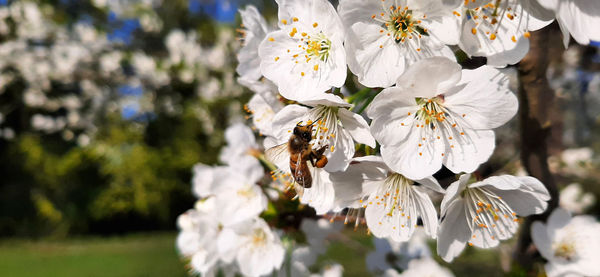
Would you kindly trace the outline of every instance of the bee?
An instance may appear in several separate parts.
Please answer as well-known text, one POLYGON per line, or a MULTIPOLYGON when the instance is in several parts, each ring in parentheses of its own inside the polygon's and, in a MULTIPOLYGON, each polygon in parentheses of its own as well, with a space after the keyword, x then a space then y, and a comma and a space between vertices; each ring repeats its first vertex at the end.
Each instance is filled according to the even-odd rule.
POLYGON ((311 142, 314 122, 306 125, 297 124, 294 128, 292 134, 287 142, 266 150, 265 157, 270 161, 283 168, 283 161, 288 155, 284 155, 287 149, 289 156, 288 162, 291 173, 296 182, 305 188, 310 188, 312 185, 312 178, 308 162, 314 168, 322 168, 326 166, 328 161, 324 153, 328 147, 327 145, 323 146, 316 150, 312 148, 311 142))

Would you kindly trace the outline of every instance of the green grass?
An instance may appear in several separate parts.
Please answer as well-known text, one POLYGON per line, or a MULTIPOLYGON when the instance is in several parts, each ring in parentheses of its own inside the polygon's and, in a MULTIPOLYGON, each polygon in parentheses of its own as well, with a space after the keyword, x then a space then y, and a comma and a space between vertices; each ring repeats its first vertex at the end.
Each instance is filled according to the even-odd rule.
MULTIPOLYGON (((179 257, 175 249, 175 233, 149 233, 106 238, 92 237, 75 238, 53 241, 28 241, 12 239, 0 241, 0 276, 21 277, 95 277, 99 276, 122 277, 188 277, 185 264, 179 257)), ((316 265, 311 268, 315 271, 328 264, 339 263, 344 267, 344 276, 372 276, 366 269, 365 255, 373 250, 372 239, 364 230, 353 231, 346 229, 330 238, 330 246, 325 254, 319 257, 316 265)), ((435 255, 434 256, 442 266, 449 267, 457 277, 475 275, 492 277, 503 276, 500 266, 500 258, 497 251, 489 250, 480 250, 472 247, 468 247, 452 264, 445 263, 435 255)))
POLYGON ((183 263, 179 258, 174 247, 175 233, 155 233, 141 235, 132 235, 121 237, 72 239, 61 241, 44 241, 36 242, 32 241, 12 240, 0 241, 0 276, 25 277, 37 277, 41 276, 52 277, 61 277, 78 276, 93 277, 97 276, 126 277, 166 276, 181 277, 188 276, 183 263))

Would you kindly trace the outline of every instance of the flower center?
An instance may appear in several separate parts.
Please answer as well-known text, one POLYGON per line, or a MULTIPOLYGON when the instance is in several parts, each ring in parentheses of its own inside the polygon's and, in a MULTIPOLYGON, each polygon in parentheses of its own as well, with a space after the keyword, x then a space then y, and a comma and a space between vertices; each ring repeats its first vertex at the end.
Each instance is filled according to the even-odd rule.
MULTIPOLYGON (((394 5, 387 7, 383 3, 382 6, 383 11, 379 15, 373 14, 371 18, 381 24, 383 29, 379 31, 390 37, 398 44, 404 43, 408 40, 419 39, 424 35, 428 35, 427 30, 419 25, 422 21, 420 20, 426 18, 426 14, 420 15, 416 15, 415 11, 411 10, 408 6, 394 5)), ((420 51, 420 47, 415 50, 420 51)), ((383 45, 379 47, 383 49, 383 45)))
POLYGON ((447 117, 447 112, 443 105, 443 98, 439 96, 432 98, 428 99, 422 98, 417 98, 416 101, 420 108, 416 114, 416 119, 420 121, 424 121, 426 125, 432 125, 429 127, 435 128, 435 122, 444 122, 447 117))
POLYGON ((411 39, 414 37, 421 37, 421 35, 427 35, 423 28, 419 26, 420 20, 413 20, 412 15, 412 10, 409 10, 408 7, 401 8, 401 6, 396 7, 392 5, 389 10, 389 16, 387 21, 385 24, 386 28, 392 35, 396 43, 403 43, 407 38, 411 39))
MULTIPOLYGON (((400 212, 401 219, 398 227, 403 228, 408 227, 409 222, 411 215, 416 216, 415 206, 411 205, 411 201, 415 201, 411 197, 412 189, 411 187, 413 183, 411 180, 407 179, 402 175, 397 173, 391 173, 385 180, 382 186, 380 186, 374 196, 370 196, 366 204, 361 200, 359 201, 364 209, 371 205, 382 206, 388 211, 384 214, 388 217, 391 217, 400 212)), ((394 231, 397 227, 393 227, 394 231)), ((382 221, 377 224, 382 224, 382 221)))
POLYGON ((237 189, 237 194, 242 197, 250 199, 257 195, 254 193, 254 190, 252 190, 252 185, 245 185, 244 187, 238 190, 237 189))
POLYGON ((262 246, 266 244, 267 237, 265 232, 261 229, 255 229, 253 234, 252 235, 252 244, 255 248, 256 247, 262 246))
POLYGON ((575 245, 572 241, 568 240, 565 239, 553 246, 554 252, 554 256, 562 258, 568 261, 570 261, 575 258, 576 254, 576 250, 575 245))
POLYGON ((311 58, 316 58, 324 62, 327 62, 329 57, 329 51, 331 48, 331 41, 321 32, 314 37, 306 41, 306 52, 309 57, 307 57, 307 62, 311 58))
POLYGON ((468 223, 471 230, 478 228, 489 232, 492 239, 501 239, 510 237, 516 230, 519 220, 516 214, 504 200, 488 189, 479 187, 477 188, 466 188, 463 194, 467 204, 467 212, 469 217, 472 218, 468 223))

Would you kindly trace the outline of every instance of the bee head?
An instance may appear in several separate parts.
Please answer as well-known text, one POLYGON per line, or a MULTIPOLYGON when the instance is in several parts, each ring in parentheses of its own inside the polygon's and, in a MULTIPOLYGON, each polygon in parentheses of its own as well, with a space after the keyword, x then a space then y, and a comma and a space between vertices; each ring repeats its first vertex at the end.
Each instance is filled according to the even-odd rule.
POLYGON ((299 122, 294 129, 293 134, 298 137, 307 142, 310 142, 312 139, 312 133, 313 123, 306 125, 302 125, 301 126, 299 122))

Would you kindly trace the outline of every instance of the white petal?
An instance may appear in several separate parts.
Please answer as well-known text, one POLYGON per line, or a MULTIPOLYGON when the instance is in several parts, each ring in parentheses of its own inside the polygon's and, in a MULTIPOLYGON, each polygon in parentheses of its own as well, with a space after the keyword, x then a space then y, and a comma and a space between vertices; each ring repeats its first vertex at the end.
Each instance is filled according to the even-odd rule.
POLYGON ((464 248, 466 243, 472 235, 468 225, 466 215, 464 211, 464 204, 463 200, 458 200, 458 199, 448 204, 447 213, 442 214, 442 218, 438 232, 437 245, 437 252, 440 257, 447 262, 451 262, 454 258, 460 254, 464 248))
MULTIPOLYGON (((434 3, 439 1, 434 0, 430 5, 429 11, 425 11, 427 18, 420 26, 427 29, 429 34, 446 45, 455 45, 459 43, 460 31, 460 18, 453 15, 451 9, 447 7, 443 7, 438 3, 434 3)), ((425 2, 424 0, 419 2, 425 2)))
POLYGON ((217 241, 217 245, 219 257, 226 263, 230 263, 236 258, 237 252, 239 246, 241 237, 232 230, 234 229, 226 228, 221 231, 216 239, 217 241))
POLYGON ((295 125, 304 120, 303 119, 307 116, 308 108, 293 104, 285 106, 282 110, 277 113, 273 119, 272 127, 274 135, 280 142, 287 141, 291 135, 291 132, 295 126, 295 125))
POLYGON ((476 129, 491 129, 499 127, 509 121, 516 113, 518 109, 518 101, 516 97, 508 88, 509 82, 507 77, 498 70, 488 66, 483 66, 474 70, 464 70, 459 86, 463 88, 459 91, 445 95, 444 104, 453 114, 457 118, 462 118, 468 125, 468 127, 476 129))
POLYGON ((266 22, 258 10, 253 5, 248 5, 245 10, 240 8, 240 13, 242 20, 242 22, 246 30, 244 36, 244 44, 237 55, 239 63, 235 71, 241 76, 243 76, 253 80, 259 79, 262 75, 260 71, 260 60, 258 54, 258 47, 260 43, 264 38, 267 32, 266 22))
POLYGON ((314 208, 317 214, 324 214, 328 212, 334 208, 335 192, 332 182, 329 179, 329 173, 322 169, 316 169, 311 167, 312 183, 312 187, 308 189, 302 189, 300 197, 300 202, 308 205, 314 208))
POLYGON ((399 75, 405 70, 405 59, 401 54, 398 47, 384 34, 379 31, 386 31, 378 25, 359 22, 352 25, 345 42, 349 68, 354 74, 358 76, 358 81, 363 85, 369 87, 388 87, 394 84, 399 75))
POLYGON ((550 196, 543 184, 533 177, 516 177, 508 175, 501 176, 493 176, 488 178, 481 182, 482 184, 487 183, 491 185, 487 187, 499 196, 520 216, 527 216, 533 214, 539 214, 546 210, 547 206, 547 202, 550 198, 550 196))
POLYGON ((396 145, 405 140, 414 125, 414 116, 418 108, 414 98, 402 96, 402 89, 394 87, 385 89, 379 93, 368 107, 366 111, 368 116, 372 119, 370 130, 373 135, 378 142, 383 145, 396 145))
POLYGON ((352 26, 355 22, 373 23, 372 15, 381 13, 382 9, 381 2, 378 0, 340 0, 338 6, 338 11, 341 18, 345 26, 352 26))
POLYGON ((455 173, 465 172, 470 173, 476 170, 479 166, 481 164, 487 161, 493 152, 495 145, 495 136, 493 131, 489 130, 478 131, 470 129, 464 129, 461 133, 459 130, 453 129, 454 132, 449 134, 447 140, 443 140, 445 144, 446 153, 443 160, 443 164, 449 169, 455 173))
POLYGON ((415 193, 415 201, 418 207, 419 214, 423 222, 424 227, 427 234, 433 238, 436 238, 437 235, 438 221, 437 213, 433 204, 431 200, 428 195, 422 187, 418 187, 414 186, 413 190, 415 193))
POLYGON ((345 170, 348 166, 353 157, 355 152, 355 148, 354 141, 348 130, 342 129, 337 131, 337 136, 333 139, 335 139, 335 145, 334 150, 335 151, 331 152, 331 144, 328 151, 324 151, 328 158, 328 162, 324 169, 330 172, 341 171, 345 170))
POLYGON ((368 195, 375 193, 376 189, 381 185, 387 176, 387 167, 380 158, 373 160, 371 156, 355 158, 346 171, 342 172, 332 172, 330 178, 335 188, 336 208, 355 207, 359 207, 359 200, 368 195))
POLYGON ((278 8, 279 26, 283 28, 300 25, 309 26, 310 29, 314 29, 315 33, 322 32, 332 38, 344 39, 344 30, 342 22, 333 6, 327 0, 277 0, 278 8), (281 21, 285 19, 287 21, 288 25, 283 25, 281 21), (313 27, 313 23, 317 23, 316 27, 313 27), (292 19, 297 17, 298 21, 292 19))
POLYGON ((539 221, 535 221, 532 225, 531 230, 531 237, 536 247, 540 253, 544 258, 549 259, 553 258, 552 242, 548 234, 547 230, 546 225, 539 221))
POLYGON ((441 193, 445 193, 447 191, 445 191, 434 177, 431 176, 423 179, 417 180, 415 181, 418 182, 418 183, 431 190, 441 193))
POLYGON ((470 240, 468 241, 474 245, 475 246, 481 248, 490 248, 495 247, 499 245, 499 241, 498 238, 493 237, 489 229, 485 228, 476 228, 473 232, 470 240))
POLYGON ((442 165, 444 146, 441 140, 432 137, 424 131, 425 128, 419 128, 411 126, 412 130, 404 142, 398 145, 387 146, 382 144, 381 149, 381 153, 384 160, 390 168, 412 180, 422 179, 432 175, 440 169, 442 165))
POLYGON ((364 118, 360 115, 352 112, 346 109, 342 108, 338 110, 338 115, 341 122, 345 130, 347 130, 352 136, 356 142, 364 144, 374 149, 376 145, 375 140, 369 131, 369 127, 367 123, 364 118))
POLYGON ((332 106, 341 107, 351 107, 352 105, 348 103, 344 100, 338 96, 331 93, 326 93, 324 92, 319 94, 308 97, 306 97, 299 102, 306 105, 314 107, 318 105, 332 106))
POLYGON ((410 66, 397 80, 397 86, 407 89, 404 93, 405 96, 431 98, 446 92, 456 85, 461 78, 461 66, 455 62, 445 57, 433 57, 418 61, 410 66))

